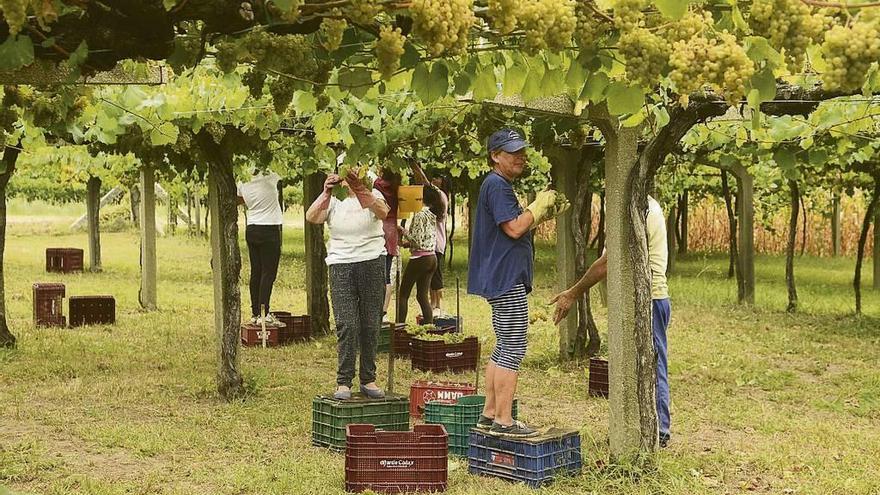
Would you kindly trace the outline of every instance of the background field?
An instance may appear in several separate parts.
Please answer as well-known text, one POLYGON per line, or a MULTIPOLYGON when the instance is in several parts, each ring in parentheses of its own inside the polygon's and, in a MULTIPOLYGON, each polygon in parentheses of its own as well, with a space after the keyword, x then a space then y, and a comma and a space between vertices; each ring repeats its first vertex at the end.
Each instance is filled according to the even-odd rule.
MULTIPOLYGON (((86 247, 85 234, 69 234, 64 228, 82 209, 14 205, 7 239, 6 276, 9 321, 20 342, 16 350, 0 350, 0 484, 15 492, 49 494, 341 494, 344 456, 310 447, 311 397, 332 390, 335 365, 334 338, 327 337, 308 344, 278 349, 243 349, 240 358, 250 396, 240 403, 221 404, 214 391, 215 350, 208 244, 202 239, 182 236, 159 238, 159 312, 138 311, 138 239, 134 233, 103 234, 103 274, 59 275, 44 273, 44 248, 52 246, 86 247), (33 328, 31 317, 31 283, 64 281, 68 295, 114 294, 118 305, 118 324, 69 330, 33 328)), ((736 284, 726 278, 727 257, 693 254, 680 260, 670 281, 674 314, 669 333, 673 403, 673 441, 659 456, 658 472, 627 473, 607 468, 607 401, 588 397, 584 367, 556 363, 556 339, 546 302, 553 293, 555 255, 551 245, 541 244, 537 258, 535 291, 530 299, 534 322, 520 389, 521 417, 532 423, 578 428, 584 440, 584 475, 555 484, 545 493, 667 493, 880 494, 880 368, 880 292, 866 290, 863 318, 852 317, 852 258, 796 258, 801 313, 785 314, 784 258, 761 255, 757 261, 757 305, 752 310, 735 306, 736 284)), ((278 308, 301 313, 305 309, 301 231, 290 227, 285 232, 282 265, 273 300, 278 308)), ((532 489, 468 475, 465 462, 450 460, 450 494, 533 494, 532 489)), ((481 336, 486 350, 493 344, 485 301, 462 294, 465 332, 481 336)), ((397 365, 397 390, 426 375, 410 371, 406 359, 397 365)), ((455 274, 463 278, 467 246, 456 245, 455 274)), ((605 313, 596 296, 596 318, 604 333, 605 313)), ((472 381, 472 374, 445 377, 472 381)), ((378 363, 384 378, 387 360, 378 363)), ((870 288, 869 270, 862 284, 870 288)))

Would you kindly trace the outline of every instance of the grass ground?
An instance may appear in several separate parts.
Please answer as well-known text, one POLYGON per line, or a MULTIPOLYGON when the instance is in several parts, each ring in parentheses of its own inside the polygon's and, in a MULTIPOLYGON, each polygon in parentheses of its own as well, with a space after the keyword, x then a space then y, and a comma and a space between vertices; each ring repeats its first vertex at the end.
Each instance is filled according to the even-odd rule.
MULTIPOLYGON (((243 349, 239 356, 250 394, 245 401, 228 404, 218 401, 214 389, 215 352, 208 243, 183 236, 159 238, 159 312, 144 313, 137 308, 138 240, 132 232, 103 235, 103 274, 60 275, 44 273, 44 248, 52 246, 86 247, 85 235, 64 233, 62 224, 12 222, 7 239, 6 280, 9 321, 20 342, 17 350, 0 350, 0 491, 42 494, 342 494, 344 456, 310 447, 311 397, 333 388, 335 355, 332 337, 281 349, 243 349), (118 304, 118 324, 65 330, 33 328, 31 317, 31 284, 36 281, 64 281, 68 295, 113 293, 118 304)), ((520 387, 521 417, 533 423, 579 428, 584 442, 584 474, 552 485, 545 493, 696 494, 701 493, 880 494, 880 369, 880 292, 866 290, 863 317, 852 317, 851 259, 799 258, 796 262, 802 312, 786 315, 783 260, 774 256, 757 259, 758 303, 753 309, 735 306, 735 283, 726 279, 725 257, 693 255, 680 260, 670 281, 674 314, 669 333, 673 403, 673 443, 659 454, 658 471, 636 475, 599 467, 607 461, 607 401, 588 397, 584 368, 554 361, 556 342, 545 301, 553 294, 554 254, 550 245, 538 249, 536 289, 530 300, 536 320, 520 387)), ((301 231, 286 229, 281 270, 273 300, 279 308, 301 313, 305 309, 301 231)), ((533 494, 527 487, 468 475, 465 462, 450 460, 449 494, 533 494)), ((488 349, 492 342, 486 302, 463 294, 462 310, 467 332, 479 335, 488 349)), ((396 369, 398 388, 426 375, 410 371, 404 359, 396 369)), ((465 247, 457 246, 456 268, 464 268, 465 247)), ((79 212, 72 210, 42 212, 57 218, 79 212)), ((604 335, 605 310, 599 306, 596 316, 604 335)), ((380 377, 386 374, 386 360, 380 360, 380 377)), ((472 381, 472 375, 446 377, 472 381)))

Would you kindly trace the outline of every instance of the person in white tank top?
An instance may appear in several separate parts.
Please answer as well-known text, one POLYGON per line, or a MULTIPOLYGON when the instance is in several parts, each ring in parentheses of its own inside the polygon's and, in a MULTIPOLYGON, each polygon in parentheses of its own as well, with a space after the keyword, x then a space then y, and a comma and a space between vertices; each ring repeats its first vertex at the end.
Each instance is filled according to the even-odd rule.
POLYGON ((279 175, 271 171, 265 172, 255 171, 251 180, 245 183, 239 183, 237 189, 239 203, 247 206, 247 223, 245 235, 247 244, 251 270, 249 284, 251 307, 251 324, 261 324, 261 312, 265 312, 266 325, 277 325, 276 321, 270 313, 270 299, 280 260, 281 242, 282 211, 279 202, 278 184, 281 179, 279 175))

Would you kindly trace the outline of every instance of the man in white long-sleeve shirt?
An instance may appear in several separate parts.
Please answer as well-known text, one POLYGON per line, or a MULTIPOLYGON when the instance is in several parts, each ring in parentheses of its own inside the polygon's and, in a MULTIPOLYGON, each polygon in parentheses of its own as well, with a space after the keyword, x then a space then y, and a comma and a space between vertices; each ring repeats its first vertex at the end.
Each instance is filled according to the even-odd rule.
MULTIPOLYGON (((665 219, 661 206, 655 199, 649 196, 646 223, 648 242, 649 263, 652 275, 652 323, 655 351, 657 355, 657 378, 656 399, 659 423, 659 442, 661 447, 665 447, 670 439, 670 400, 667 361, 667 330, 671 313, 666 273, 668 258, 668 252, 665 219)), ((557 324, 564 318, 582 295, 594 285, 605 278, 607 273, 607 256, 604 252, 590 267, 581 279, 572 287, 555 296, 550 302, 557 305, 554 319, 557 324)))

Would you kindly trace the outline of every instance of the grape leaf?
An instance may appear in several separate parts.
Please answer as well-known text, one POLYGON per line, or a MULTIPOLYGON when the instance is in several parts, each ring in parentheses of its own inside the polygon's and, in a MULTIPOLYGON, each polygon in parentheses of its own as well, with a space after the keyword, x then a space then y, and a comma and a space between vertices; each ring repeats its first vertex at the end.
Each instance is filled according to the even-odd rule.
POLYGON ((473 95, 475 100, 479 101, 487 99, 494 99, 497 95, 497 88, 496 79, 494 71, 494 66, 489 65, 482 68, 482 69, 474 82, 473 91, 473 95))
POLYGON ((614 115, 632 114, 638 112, 645 103, 645 96, 639 86, 628 86, 624 83, 620 82, 613 82, 609 88, 607 98, 608 111, 614 115))
POLYGON ((15 70, 33 63, 34 59, 34 49, 32 41, 27 35, 19 35, 14 37, 8 37, 0 46, 0 70, 6 71, 15 70))
POLYGON ((665 16, 673 20, 678 20, 682 18, 687 10, 689 0, 655 0, 654 2, 659 11, 665 16))
POLYGON ((503 96, 512 96, 521 93, 525 84, 528 73, 528 69, 520 65, 514 65, 507 68, 505 72, 505 76, 502 89, 503 89, 503 96))

